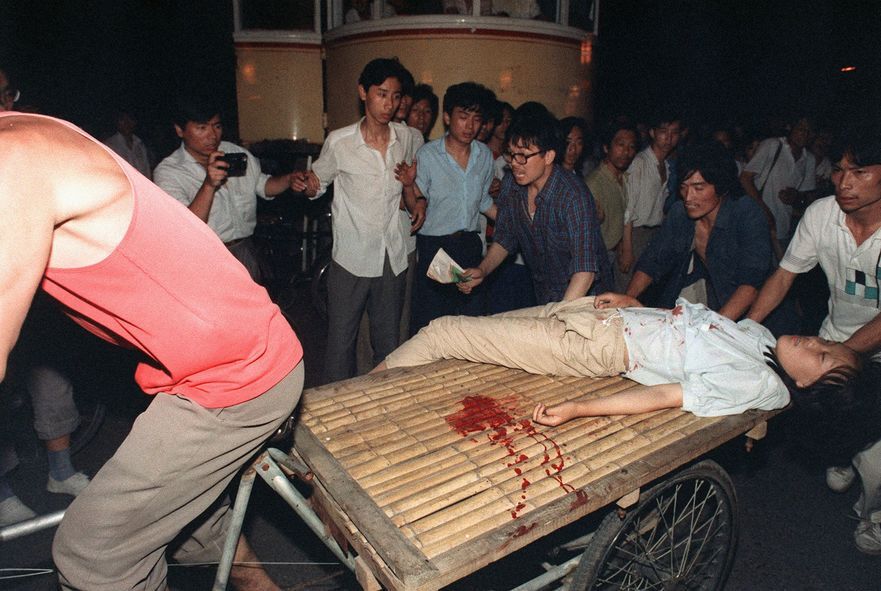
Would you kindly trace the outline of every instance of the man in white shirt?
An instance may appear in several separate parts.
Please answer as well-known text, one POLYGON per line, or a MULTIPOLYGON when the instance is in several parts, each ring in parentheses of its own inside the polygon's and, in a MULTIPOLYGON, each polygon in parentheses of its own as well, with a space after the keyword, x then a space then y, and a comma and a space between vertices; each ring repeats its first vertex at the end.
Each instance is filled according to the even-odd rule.
MULTIPOLYGON (((829 311, 819 331, 821 337, 843 343, 854 351, 881 357, 881 297, 879 293, 881 282, 881 132, 874 131, 848 138, 832 173, 835 195, 818 200, 808 207, 796 230, 777 271, 765 283, 748 313, 748 318, 760 322, 781 302, 799 274, 809 272, 818 262, 826 276, 830 290, 829 311)), ((881 555, 881 441, 877 441, 881 427, 866 413, 856 406, 852 421, 870 420, 868 425, 845 425, 852 436, 867 439, 854 442, 852 466, 829 468, 826 481, 833 490, 844 492, 859 474, 862 484, 862 494, 855 508, 861 520, 855 533, 855 543, 862 552, 881 555), (876 442, 860 452, 861 447, 871 441, 876 442)), ((831 421, 828 413, 823 413, 820 420, 831 421)), ((832 445, 833 441, 824 441, 823 445, 832 445)))
POLYGON ((112 149, 148 179, 152 179, 150 160, 146 146, 142 140, 134 132, 138 123, 131 113, 121 110, 117 115, 115 121, 117 132, 106 139, 104 143, 112 149))
POLYGON ((256 283, 264 283, 264 278, 258 252, 252 238, 256 224, 256 196, 269 200, 291 187, 292 174, 271 176, 262 173, 259 160, 241 146, 221 140, 223 129, 219 108, 196 97, 182 100, 175 116, 174 127, 182 145, 158 165, 154 172, 154 183, 186 206, 215 232, 231 252, 246 268, 256 283), (227 154, 244 154, 246 169, 230 170, 230 166, 224 159, 227 154))
POLYGON ((812 135, 812 125, 810 120, 802 116, 793 117, 787 137, 770 138, 761 142, 755 154, 745 167, 740 178, 744 191, 759 203, 768 218, 778 252, 778 259, 791 236, 793 205, 815 190, 815 158, 806 148, 812 135))
POLYGON ((409 74, 397 59, 381 59, 367 63, 359 78, 358 90, 366 114, 360 121, 330 133, 311 171, 296 174, 292 187, 313 199, 323 194, 329 184, 334 182, 332 261, 328 277, 328 343, 325 357, 324 382, 330 382, 350 378, 356 373, 355 346, 361 316, 366 308, 370 322, 371 343, 376 365, 398 346, 408 256, 406 243, 407 232, 417 230, 424 219, 426 204, 424 198, 416 202, 414 193, 408 191, 406 204, 413 217, 412 229, 402 227, 399 211, 403 187, 397 178, 399 164, 412 162, 416 151, 423 143, 421 133, 405 124, 391 122, 400 104, 402 86, 409 74))
POLYGON ((624 217, 624 229, 618 253, 618 264, 621 275, 618 279, 626 286, 632 276, 633 267, 663 221, 663 207, 668 195, 668 178, 671 170, 668 158, 679 142, 681 130, 681 122, 678 116, 667 113, 662 113, 656 116, 649 129, 650 145, 637 154, 627 171, 628 175, 626 183, 627 201, 624 217))

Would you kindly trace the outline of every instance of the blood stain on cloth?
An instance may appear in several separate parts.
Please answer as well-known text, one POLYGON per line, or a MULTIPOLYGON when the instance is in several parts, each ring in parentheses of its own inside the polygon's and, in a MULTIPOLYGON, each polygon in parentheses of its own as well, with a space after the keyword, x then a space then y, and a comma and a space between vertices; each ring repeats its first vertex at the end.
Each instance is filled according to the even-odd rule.
MULTIPOLYGON (((517 465, 526 462, 530 457, 519 447, 520 443, 514 439, 521 433, 542 446, 542 459, 540 465, 544 467, 545 474, 556 481, 562 489, 568 493, 574 492, 574 487, 564 482, 562 472, 565 466, 565 461, 560 446, 553 440, 543 433, 538 432, 530 419, 516 419, 516 415, 521 415, 514 398, 496 399, 485 396, 477 395, 464 397, 460 402, 462 409, 444 418, 448 424, 461 435, 476 442, 483 434, 491 445, 500 445, 505 447, 509 460, 506 464, 519 478, 522 474, 522 469, 517 465)), ((525 501, 531 482, 524 476, 521 480, 521 500, 525 501)), ((519 501, 511 511, 512 519, 516 519, 527 504, 519 501)), ((580 495, 574 503, 579 504, 580 495)), ((577 491, 582 495, 587 496, 581 491, 577 491)))

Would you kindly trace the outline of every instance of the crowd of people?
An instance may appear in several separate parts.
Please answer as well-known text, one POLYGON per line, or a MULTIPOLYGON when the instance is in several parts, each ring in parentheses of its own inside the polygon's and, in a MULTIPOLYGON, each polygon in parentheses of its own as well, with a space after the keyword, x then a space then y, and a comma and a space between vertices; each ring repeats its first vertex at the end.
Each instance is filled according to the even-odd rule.
MULTIPOLYGON (((881 350, 881 133, 867 127, 834 143, 803 114, 791 118, 783 134, 755 141, 736 126, 691 128, 674 110, 660 110, 645 125, 617 116, 593 133, 584 119, 557 119, 542 103, 506 104, 484 85, 467 81, 449 86, 440 98, 394 58, 369 61, 352 90, 362 101, 362 119, 331 132, 310 169, 270 177, 247 149, 224 139, 220 109, 202 97, 182 97, 173 124, 181 146, 152 169, 130 113, 119 113, 116 134, 104 145, 65 121, 15 112, 16 93, 0 71, 0 138, 9 149, 0 166, 0 219, 11 220, 0 233, 0 379, 4 375, 37 288, 61 302, 64 311, 94 334, 144 353, 134 379, 146 393, 158 394, 117 453, 91 481, 73 468, 63 446, 75 422, 44 431, 50 456, 49 490, 77 496, 57 534, 53 551, 63 589, 162 588, 169 550, 180 560, 216 559, 230 511, 224 490, 239 469, 296 405, 303 385, 302 346, 265 289, 264 263, 253 239, 258 198, 319 198, 332 184, 333 248, 328 278, 328 335, 323 380, 331 383, 357 374, 356 345, 363 314, 368 314, 372 364, 382 369, 453 357, 566 375, 626 375, 644 386, 618 396, 534 409, 534 421, 551 426, 579 416, 633 413, 674 406, 705 417, 792 405, 833 456, 826 482, 837 491, 861 481, 855 542, 860 551, 881 555, 881 422, 876 360, 881 350), (820 265, 829 308, 820 327, 802 325, 806 307, 817 304, 796 280, 820 265), (447 282, 432 276, 432 261, 446 253, 458 266, 447 282), (39 153, 59 153, 50 176, 39 153), (431 140, 438 117, 445 133, 431 140)), ((33 517, 0 476, 0 524, 33 517)), ((249 570, 236 581, 271 588, 264 575, 249 570)), ((63 374, 47 386, 71 396, 63 374)), ((251 555, 243 537, 237 556, 251 555)))

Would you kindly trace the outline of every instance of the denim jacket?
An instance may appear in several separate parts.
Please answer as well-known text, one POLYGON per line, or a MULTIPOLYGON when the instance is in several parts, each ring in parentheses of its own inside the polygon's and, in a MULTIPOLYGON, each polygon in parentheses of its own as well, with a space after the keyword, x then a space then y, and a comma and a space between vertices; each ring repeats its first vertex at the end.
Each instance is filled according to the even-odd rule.
MULTIPOLYGON (((767 221, 757 203, 746 195, 733 199, 723 199, 707 244, 705 267, 697 258, 692 279, 706 277, 709 308, 719 310, 741 285, 750 285, 759 289, 772 270, 772 251, 767 221)), ((682 289, 693 281, 687 281, 695 232, 695 221, 688 218, 681 200, 672 205, 661 227, 637 263, 636 269, 647 274, 661 290, 661 297, 657 304, 662 307, 672 307, 682 289)))

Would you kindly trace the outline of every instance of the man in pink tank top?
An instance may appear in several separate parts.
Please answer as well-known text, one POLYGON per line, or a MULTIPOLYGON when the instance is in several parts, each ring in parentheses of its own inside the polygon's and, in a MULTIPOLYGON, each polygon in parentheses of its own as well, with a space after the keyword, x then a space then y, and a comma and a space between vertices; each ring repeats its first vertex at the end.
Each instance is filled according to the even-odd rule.
POLYGON ((143 352, 134 379, 147 394, 157 394, 118 450, 69 508, 54 541, 53 553, 63 590, 165 589, 168 551, 181 561, 213 561, 219 557, 230 509, 221 497, 232 478, 292 411, 299 398, 303 384, 302 346, 277 308, 205 224, 97 141, 69 123, 42 116, 0 112, 0 145, 4 145, 0 168, 0 381, 5 376, 8 357, 38 287, 59 301, 72 319, 104 339, 143 352), (187 539, 178 536, 187 527, 187 539))

